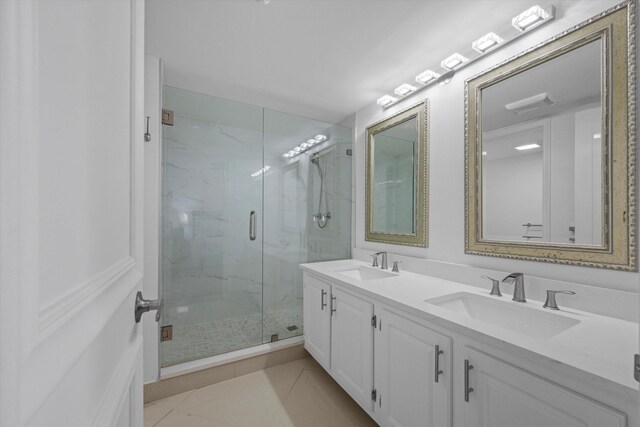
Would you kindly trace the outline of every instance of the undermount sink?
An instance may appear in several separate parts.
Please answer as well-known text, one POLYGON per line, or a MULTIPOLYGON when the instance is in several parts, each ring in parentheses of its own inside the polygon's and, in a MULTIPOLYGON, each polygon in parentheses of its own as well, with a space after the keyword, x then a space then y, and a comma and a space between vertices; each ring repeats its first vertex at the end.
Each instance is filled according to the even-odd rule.
POLYGON ((384 270, 378 268, 374 268, 370 267, 361 266, 356 268, 339 271, 338 273, 342 275, 362 281, 372 280, 397 276, 397 274, 384 270))
POLYGON ((549 312, 532 309, 523 304, 509 302, 470 293, 462 292, 425 300, 425 302, 469 317, 473 319, 492 324, 492 325, 532 337, 541 339, 550 338, 578 324, 581 321, 549 312))

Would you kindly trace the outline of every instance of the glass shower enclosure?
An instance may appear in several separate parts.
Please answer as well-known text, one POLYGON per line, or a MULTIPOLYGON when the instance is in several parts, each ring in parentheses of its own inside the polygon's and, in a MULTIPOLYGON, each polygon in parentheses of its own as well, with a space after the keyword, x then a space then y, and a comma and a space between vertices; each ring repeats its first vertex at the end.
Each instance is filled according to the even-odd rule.
POLYGON ((171 340, 161 341, 161 366, 165 367, 296 336, 302 334, 302 274, 298 265, 305 262, 349 258, 351 243, 351 157, 346 153, 351 147, 351 129, 176 88, 164 86, 163 108, 173 111, 173 126, 163 126, 162 219, 161 281, 164 304, 160 326, 171 329, 171 340), (285 155, 317 135, 327 136, 325 140, 294 156, 285 155))

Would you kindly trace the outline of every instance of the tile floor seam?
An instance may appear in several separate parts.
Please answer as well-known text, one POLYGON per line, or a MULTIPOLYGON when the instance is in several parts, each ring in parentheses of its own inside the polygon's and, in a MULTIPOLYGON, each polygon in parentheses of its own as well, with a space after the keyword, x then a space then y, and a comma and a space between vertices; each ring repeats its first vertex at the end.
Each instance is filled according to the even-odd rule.
POLYGON ((287 400, 294 388, 300 379, 300 378, 305 370, 305 368, 302 368, 296 379, 293 383, 289 389, 287 393, 284 397, 282 401, 283 403, 287 400))
POLYGON ((156 426, 165 418, 176 409, 173 409, 168 412, 161 418, 155 423, 154 422, 154 426, 156 426))

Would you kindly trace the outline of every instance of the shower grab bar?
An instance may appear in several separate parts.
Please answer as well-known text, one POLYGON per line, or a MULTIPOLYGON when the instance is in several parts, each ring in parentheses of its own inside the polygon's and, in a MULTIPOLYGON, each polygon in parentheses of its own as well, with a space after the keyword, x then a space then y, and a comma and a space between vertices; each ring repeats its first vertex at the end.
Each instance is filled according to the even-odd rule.
POLYGON ((253 242, 256 238, 256 212, 252 210, 250 213, 249 224, 249 239, 253 242))

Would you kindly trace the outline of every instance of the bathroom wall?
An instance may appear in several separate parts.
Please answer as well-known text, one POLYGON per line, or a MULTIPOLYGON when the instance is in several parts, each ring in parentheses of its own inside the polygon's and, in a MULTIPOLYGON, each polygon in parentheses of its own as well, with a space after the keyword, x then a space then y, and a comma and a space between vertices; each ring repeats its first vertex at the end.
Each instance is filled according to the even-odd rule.
MULTIPOLYGON (((554 21, 457 72, 449 84, 442 86, 433 86, 385 110, 374 103, 356 113, 356 124, 354 130, 355 229, 354 258, 368 259, 367 254, 375 250, 386 250, 390 253, 418 258, 409 265, 427 272, 438 264, 443 266, 460 265, 482 270, 492 270, 504 272, 522 271, 528 276, 565 282, 581 283, 595 287, 633 292, 634 299, 638 284, 638 274, 626 272, 514 260, 464 254, 464 81, 482 71, 565 30, 618 3, 614 0, 591 0, 572 5, 565 9, 559 7, 554 21), (430 151, 429 248, 416 248, 381 244, 364 241, 364 230, 365 132, 367 126, 421 101, 429 97, 430 105, 430 151)), ((428 52, 423 52, 426 68, 438 63, 441 58, 430 58, 428 52)), ((478 35, 491 31, 478 22, 478 35)), ((482 279, 478 279, 475 284, 482 285, 482 279)), ((416 34, 420 34, 420 29, 416 27, 416 34)))

